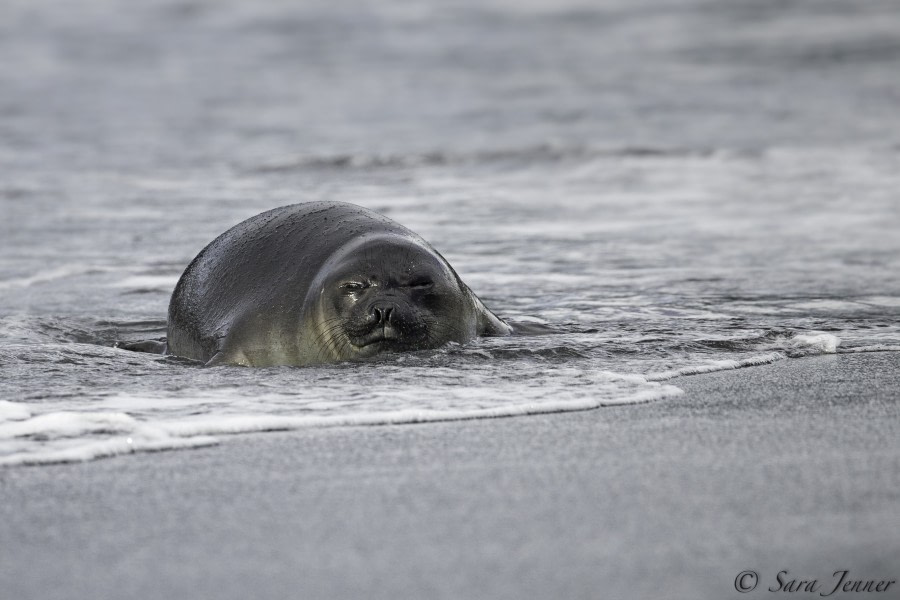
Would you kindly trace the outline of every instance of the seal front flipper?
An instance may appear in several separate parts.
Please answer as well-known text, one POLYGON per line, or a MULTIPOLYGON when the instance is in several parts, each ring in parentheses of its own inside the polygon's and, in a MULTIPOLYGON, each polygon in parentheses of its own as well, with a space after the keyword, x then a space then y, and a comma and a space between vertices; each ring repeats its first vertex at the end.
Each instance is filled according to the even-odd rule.
POLYGON ((224 352, 219 351, 210 358, 204 365, 205 367, 209 367, 225 365, 230 364, 226 361, 224 352))
POLYGON ((505 336, 510 335, 513 331, 512 327, 498 317, 492 312, 470 291, 475 304, 477 323, 477 334, 480 336, 505 336))
POLYGON ((233 351, 219 350, 203 365, 209 367, 226 365, 237 366, 244 366, 246 367, 253 366, 242 351, 233 351))

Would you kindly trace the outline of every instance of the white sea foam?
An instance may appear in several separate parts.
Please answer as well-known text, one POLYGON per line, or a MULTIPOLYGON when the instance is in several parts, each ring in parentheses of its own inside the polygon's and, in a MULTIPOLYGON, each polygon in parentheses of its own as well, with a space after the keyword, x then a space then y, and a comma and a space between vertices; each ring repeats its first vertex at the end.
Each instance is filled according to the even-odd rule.
POLYGON ((484 419, 591 410, 605 406, 648 402, 681 395, 684 391, 672 385, 661 385, 625 396, 613 399, 586 397, 578 399, 519 404, 467 410, 432 410, 426 409, 379 412, 362 412, 353 414, 329 416, 301 416, 249 415, 191 419, 159 426, 172 435, 186 436, 245 433, 263 431, 291 430, 309 427, 389 425, 484 419))
POLYGON ((872 297, 861 298, 859 302, 864 302, 872 305, 888 307, 900 307, 900 297, 888 296, 870 296, 872 297))
POLYGON ((811 333, 807 334, 797 334, 791 340, 791 348, 804 354, 832 354, 836 352, 837 347, 840 343, 840 339, 834 335, 825 333, 811 333))
MULTIPOLYGON (((362 426, 422 423, 507 417, 587 410, 609 405, 647 402, 675 396, 683 393, 677 387, 650 382, 642 376, 598 372, 593 375, 597 381, 606 383, 592 392, 591 386, 582 386, 574 392, 561 391, 556 398, 547 398, 542 389, 517 389, 501 396, 499 403, 496 389, 474 386, 437 393, 466 398, 457 409, 428 408, 427 398, 419 407, 394 410, 345 409, 333 415, 334 404, 307 402, 300 405, 307 413, 271 414, 272 407, 278 405, 278 398, 260 395, 251 404, 222 391, 219 402, 233 402, 244 410, 259 405, 261 412, 237 414, 207 412, 204 416, 178 416, 143 419, 121 412, 79 412, 62 411, 30 416, 34 407, 18 405, 13 409, 4 405, 0 409, 19 418, 0 422, 0 466, 28 465, 83 461, 123 454, 205 446, 217 443, 216 435, 299 429, 309 427, 362 426)), ((104 402, 115 406, 143 409, 153 405, 165 405, 165 398, 128 397, 124 395, 104 402)), ((178 398, 177 409, 183 409, 186 405, 205 406, 218 395, 212 392, 193 398, 178 398)), ((372 406, 385 406, 376 396, 389 394, 383 390, 374 392, 372 406)), ((400 405, 412 406, 407 399, 400 405)))
POLYGON ((773 343, 761 346, 779 350, 774 352, 737 359, 719 360, 713 360, 694 365, 690 365, 648 374, 647 379, 651 381, 661 381, 680 376, 693 375, 735 369, 772 363, 787 358, 787 355, 794 357, 823 354, 834 354, 841 340, 832 334, 817 332, 798 334, 788 337, 779 337, 773 343))
POLYGON ((548 324, 547 320, 542 318, 529 315, 524 315, 516 318, 516 322, 526 323, 543 324, 548 324))
POLYGON ((853 347, 845 347, 837 350, 838 353, 852 353, 875 352, 900 352, 900 345, 880 344, 872 345, 853 347))
POLYGON ((0 439, 30 436, 53 437, 57 438, 66 437, 74 437, 92 433, 125 433, 133 431, 137 425, 136 421, 126 414, 118 413, 70 412, 64 411, 44 414, 16 421, 0 423, 0 439))
POLYGON ((206 436, 195 435, 189 437, 173 435, 160 426, 140 421, 124 413, 99 413, 53 412, 31 417, 20 417, 31 412, 27 406, 19 406, 23 410, 15 414, 21 419, 14 421, 0 422, 0 466, 8 466, 83 461, 122 454, 204 446, 217 443, 216 439, 206 436))
POLYGON ((138 433, 131 436, 97 441, 86 441, 73 447, 60 449, 50 448, 11 453, 0 457, 0 466, 36 465, 73 462, 80 462, 139 452, 150 452, 179 449, 196 448, 219 444, 217 439, 206 436, 196 436, 188 438, 167 437, 163 438, 143 438, 138 433))
POLYGON ((680 376, 693 375, 728 370, 738 369, 746 367, 767 364, 786 358, 784 354, 776 352, 766 354, 742 359, 720 360, 716 360, 696 365, 682 367, 665 371, 652 373, 646 376, 649 381, 662 381, 674 378, 680 376))
POLYGON ((5 401, 0 401, 0 426, 1 428, 4 422, 15 421, 19 421, 27 419, 31 416, 31 412, 28 407, 20 403, 5 401))

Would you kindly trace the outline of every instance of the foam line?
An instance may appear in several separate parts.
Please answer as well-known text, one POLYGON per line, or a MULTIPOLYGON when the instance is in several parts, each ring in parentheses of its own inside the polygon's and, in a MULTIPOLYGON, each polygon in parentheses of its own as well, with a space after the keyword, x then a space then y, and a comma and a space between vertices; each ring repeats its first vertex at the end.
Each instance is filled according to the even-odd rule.
POLYGON ((656 382, 668 380, 676 377, 708 373, 726 370, 730 370, 772 363, 786 358, 785 355, 779 352, 774 352, 766 354, 747 358, 739 360, 722 360, 660 372, 652 373, 647 376, 647 380, 656 382))
POLYGON ((174 436, 185 436, 246 433, 264 431, 293 430, 307 427, 360 426, 424 423, 483 419, 590 410, 609 405, 643 403, 681 395, 684 391, 672 385, 662 385, 652 390, 645 390, 616 400, 604 400, 589 397, 576 400, 548 402, 489 408, 453 411, 407 410, 332 416, 294 416, 260 415, 233 416, 211 419, 199 419, 168 424, 156 424, 159 428, 174 436))
POLYGON ((57 437, 45 446, 25 452, 16 452, 0 458, 0 466, 35 465, 86 461, 125 454, 199 447, 217 444, 218 440, 213 435, 292 430, 310 427, 356 426, 423 423, 508 417, 589 410, 608 405, 649 402, 679 395, 684 391, 672 385, 653 384, 653 389, 644 390, 616 399, 603 399, 589 396, 577 399, 465 410, 407 410, 361 413, 332 416, 238 415, 173 422, 140 422, 123 413, 76 413, 66 412, 50 413, 23 420, 0 424, 0 440, 32 435, 45 435, 57 437), (112 438, 99 440, 91 439, 62 448, 52 443, 62 438, 90 434, 114 434, 112 438))
POLYGON ((870 345, 872 346, 867 346, 843 348, 837 350, 837 353, 850 353, 873 352, 900 352, 900 345, 870 345))
POLYGON ((171 437, 163 439, 150 440, 128 437, 98 441, 94 441, 66 449, 16 453, 0 458, 0 466, 39 465, 62 463, 81 462, 139 452, 149 452, 210 446, 218 444, 218 440, 212 437, 204 436, 196 436, 188 438, 171 437))
POLYGON ((7 421, 21 421, 29 418, 32 414, 28 407, 20 403, 5 401, 0 401, 0 426, 7 421))

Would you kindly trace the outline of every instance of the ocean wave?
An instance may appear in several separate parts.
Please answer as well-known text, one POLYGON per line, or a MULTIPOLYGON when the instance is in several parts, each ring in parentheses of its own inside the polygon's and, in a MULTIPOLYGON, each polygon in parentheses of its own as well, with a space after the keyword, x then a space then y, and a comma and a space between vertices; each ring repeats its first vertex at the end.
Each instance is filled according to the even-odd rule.
POLYGON ((38 284, 45 283, 102 270, 110 270, 106 268, 90 265, 63 265, 63 266, 42 270, 28 276, 0 280, 0 290, 4 290, 29 287, 38 284))
POLYGON ((616 158, 640 158, 703 157, 715 154, 715 150, 705 149, 649 147, 592 148, 587 146, 540 144, 534 146, 461 152, 436 151, 401 154, 345 153, 329 155, 299 155, 248 167, 248 171, 261 173, 313 169, 352 169, 367 170, 385 168, 403 168, 429 166, 475 165, 503 162, 525 163, 538 162, 542 163, 605 157, 616 158))
MULTIPOLYGON (((590 410, 605 406, 649 402, 682 395, 682 389, 664 382, 678 377, 764 365, 792 357, 850 352, 900 350, 898 346, 887 344, 838 349, 841 340, 831 334, 814 331, 791 335, 780 332, 759 336, 757 346, 771 351, 724 360, 711 360, 645 374, 603 371, 598 360, 572 357, 551 368, 537 366, 540 361, 557 356, 561 347, 553 346, 545 352, 519 353, 513 348, 514 358, 530 361, 532 368, 486 386, 485 374, 498 357, 496 347, 458 349, 451 359, 440 353, 419 358, 421 362, 407 367, 403 357, 379 365, 353 366, 355 380, 366 389, 347 388, 332 369, 313 370, 279 369, 218 373, 202 369, 198 374, 217 387, 187 394, 173 389, 171 398, 157 392, 101 394, 91 399, 50 401, 45 397, 32 403, 0 401, 0 466, 10 466, 78 462, 134 453, 203 447, 219 443, 219 436, 259 432, 296 430, 310 427, 373 426, 487 419, 590 410), (385 375, 410 376, 406 370, 425 368, 434 385, 397 386, 384 384, 385 375), (229 379, 254 376, 261 385, 252 396, 229 386, 229 379), (298 376, 307 381, 301 391, 286 395, 282 391, 287 380, 296 382, 298 376), (492 360, 470 362, 463 378, 458 361, 476 357, 480 351, 492 360), (60 409, 67 404, 74 407, 90 407, 90 411, 60 409)), ((106 357, 122 352, 111 348, 98 348, 106 357)), ((132 365, 135 374, 145 372, 149 365, 132 365)), ((169 368, 161 363, 153 363, 155 369, 169 368)), ((337 365, 339 371, 350 367, 337 365)))

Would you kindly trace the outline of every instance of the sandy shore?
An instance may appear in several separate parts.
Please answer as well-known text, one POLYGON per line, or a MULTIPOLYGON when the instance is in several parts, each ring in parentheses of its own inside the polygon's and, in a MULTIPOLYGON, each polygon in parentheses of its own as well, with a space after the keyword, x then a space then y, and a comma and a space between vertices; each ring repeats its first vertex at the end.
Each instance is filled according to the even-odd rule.
MULTIPOLYGON (((512 598, 768 598, 779 571, 789 570, 788 578, 818 579, 823 592, 833 588, 832 572, 847 569, 854 578, 900 580, 900 353, 799 358, 761 367, 674 380, 687 394, 671 401, 566 414, 457 423, 317 430, 241 436, 209 449, 125 457, 82 464, 0 470, 0 589, 4 598, 116 598, 512 598), (749 595, 735 592, 735 575, 749 569, 759 572, 759 587, 749 595)), ((900 584, 883 594, 863 594, 874 598, 900 598, 900 584)))

